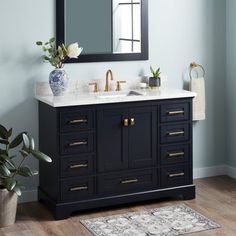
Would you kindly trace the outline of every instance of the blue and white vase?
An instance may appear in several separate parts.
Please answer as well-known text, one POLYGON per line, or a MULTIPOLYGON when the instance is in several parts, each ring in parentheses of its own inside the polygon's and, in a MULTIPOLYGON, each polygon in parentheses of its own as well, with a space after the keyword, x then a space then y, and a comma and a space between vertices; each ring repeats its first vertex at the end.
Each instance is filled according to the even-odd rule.
POLYGON ((56 68, 50 73, 49 77, 49 81, 50 87, 52 91, 54 96, 60 96, 64 95, 65 92, 68 86, 68 83, 69 79, 67 74, 63 68, 56 68))

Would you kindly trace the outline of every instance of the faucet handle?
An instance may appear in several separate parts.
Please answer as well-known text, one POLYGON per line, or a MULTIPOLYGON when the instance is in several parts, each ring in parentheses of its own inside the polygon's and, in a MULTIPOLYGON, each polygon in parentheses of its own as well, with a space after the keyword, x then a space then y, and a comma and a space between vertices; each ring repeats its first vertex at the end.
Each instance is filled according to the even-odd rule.
POLYGON ((126 83, 126 81, 117 81, 116 91, 121 91, 121 83, 126 83))
POLYGON ((97 93, 98 91, 98 83, 96 82, 92 82, 94 83, 89 83, 89 85, 94 85, 94 91, 92 92, 97 93))

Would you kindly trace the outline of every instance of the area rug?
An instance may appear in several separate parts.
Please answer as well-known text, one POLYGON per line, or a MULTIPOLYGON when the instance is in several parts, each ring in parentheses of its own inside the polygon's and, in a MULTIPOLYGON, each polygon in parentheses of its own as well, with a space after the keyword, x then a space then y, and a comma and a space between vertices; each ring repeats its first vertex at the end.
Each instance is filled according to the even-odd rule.
POLYGON ((117 215, 97 218, 85 220, 81 220, 81 222, 93 235, 98 236, 166 236, 174 236, 215 229, 220 227, 220 225, 214 222, 190 208, 184 204, 179 204, 181 205, 177 205, 154 209, 146 211, 134 212, 121 215, 117 215))

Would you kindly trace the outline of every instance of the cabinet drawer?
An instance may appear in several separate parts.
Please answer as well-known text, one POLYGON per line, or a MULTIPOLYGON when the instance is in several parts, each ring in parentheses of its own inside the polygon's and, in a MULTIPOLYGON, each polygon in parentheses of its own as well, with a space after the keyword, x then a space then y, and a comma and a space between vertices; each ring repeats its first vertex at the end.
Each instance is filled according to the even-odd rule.
POLYGON ((116 174, 106 175, 100 176, 98 180, 98 190, 100 194, 112 194, 117 193, 130 192, 141 191, 147 189, 156 188, 158 187, 157 170, 155 169, 146 169, 148 170, 135 171, 131 171, 124 173, 121 172, 116 174))
POLYGON ((181 121, 186 121, 190 119, 190 103, 186 102, 185 103, 171 104, 167 104, 161 105, 161 122, 181 121))
POLYGON ((71 154, 77 154, 81 153, 92 152, 94 148, 94 136, 93 132, 79 132, 81 133, 71 134, 64 134, 60 136, 60 152, 62 155, 71 154))
POLYGON ((81 178, 66 180, 61 181, 61 200, 78 200, 90 197, 91 196, 95 193, 95 190, 94 177, 83 177, 81 178))
POLYGON ((92 129, 94 126, 94 115, 93 111, 89 110, 84 111, 60 112, 60 132, 75 131, 79 131, 92 129))
POLYGON ((178 142, 189 141, 190 139, 190 124, 186 123, 188 124, 170 125, 165 125, 161 126, 161 131, 160 135, 161 143, 167 143, 178 142))
POLYGON ((176 145, 166 145, 161 147, 161 164, 170 164, 175 163, 186 162, 190 160, 190 145, 188 144, 180 144, 176 145))
POLYGON ((70 157, 66 157, 61 159, 61 177, 76 177, 76 176, 92 174, 94 170, 94 162, 95 156, 93 155, 79 155, 81 156, 70 157))
POLYGON ((161 172, 161 186, 162 188, 179 186, 187 184, 192 184, 190 170, 191 167, 190 164, 188 165, 177 165, 166 167, 162 167, 161 172))

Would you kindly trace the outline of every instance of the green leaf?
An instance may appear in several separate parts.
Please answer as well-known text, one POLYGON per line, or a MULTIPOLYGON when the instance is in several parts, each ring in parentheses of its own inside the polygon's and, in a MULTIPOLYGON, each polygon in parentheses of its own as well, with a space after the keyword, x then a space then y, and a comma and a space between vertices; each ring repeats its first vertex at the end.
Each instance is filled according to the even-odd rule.
POLYGON ((55 42, 55 38, 54 37, 50 39, 49 40, 50 44, 51 43, 55 42))
POLYGON ((8 138, 11 137, 13 129, 11 127, 8 131, 7 136, 8 134, 8 138))
POLYGON ((0 143, 6 145, 10 144, 8 143, 10 142, 6 139, 0 139, 0 143))
POLYGON ((3 164, 1 165, 0 166, 0 174, 4 176, 9 176, 11 174, 10 170, 6 167, 7 166, 3 164))
POLYGON ((22 134, 24 146, 26 149, 29 149, 30 145, 30 141, 28 135, 27 135, 24 133, 22 134))
POLYGON ((4 126, 0 125, 0 137, 4 139, 7 139, 8 137, 8 132, 6 128, 4 126))
POLYGON ((10 142, 9 148, 12 149, 16 147, 22 143, 23 139, 23 134, 26 134, 26 132, 21 132, 23 133, 18 134, 11 143, 10 142))
POLYGON ((12 191, 15 187, 17 183, 18 182, 14 179, 12 178, 9 178, 5 179, 4 183, 5 181, 5 185, 8 191, 12 191))
POLYGON ((19 196, 21 196, 22 192, 21 193, 21 189, 17 184, 13 189, 14 192, 19 196))
POLYGON ((58 50, 59 58, 62 59, 64 58, 63 49, 59 46, 58 45, 58 50))
POLYGON ((15 165, 13 161, 11 161, 11 160, 8 156, 4 154, 0 154, 0 161, 2 161, 2 163, 7 163, 10 167, 15 168, 15 165))
POLYGON ((42 58, 46 61, 49 61, 51 59, 49 57, 45 56, 42 58))
POLYGON ((18 174, 24 177, 31 177, 38 174, 38 172, 36 171, 32 171, 29 167, 25 166, 24 167, 20 167, 18 170, 18 174))
POLYGON ((61 46, 62 50, 63 50, 65 55, 69 54, 68 53, 68 51, 64 44, 62 42, 61 46))
POLYGON ((52 162, 52 159, 50 157, 43 153, 39 151, 35 150, 31 150, 32 155, 37 159, 40 161, 51 162, 52 162))
POLYGON ((37 40, 36 45, 40 46, 44 44, 40 41, 38 41, 37 40))
POLYGON ((28 135, 29 141, 29 146, 30 150, 34 150, 35 148, 35 144, 34 140, 32 136, 28 135))
POLYGON ((27 157, 29 154, 27 151, 22 149, 22 150, 19 151, 23 157, 27 157))

